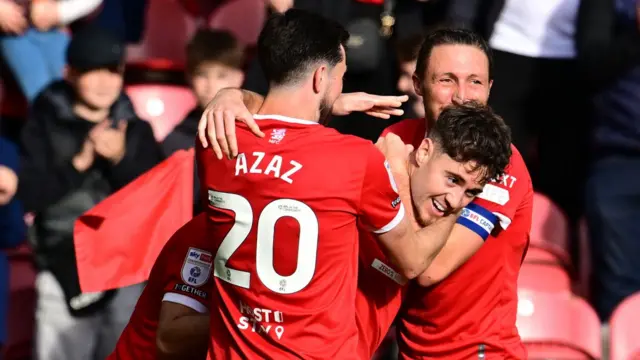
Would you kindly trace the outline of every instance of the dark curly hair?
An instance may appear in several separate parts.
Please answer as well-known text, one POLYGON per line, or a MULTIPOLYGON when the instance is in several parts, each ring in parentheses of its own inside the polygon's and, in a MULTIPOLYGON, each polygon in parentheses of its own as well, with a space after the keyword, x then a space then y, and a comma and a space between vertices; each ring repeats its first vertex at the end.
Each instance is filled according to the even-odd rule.
POLYGON ((476 162, 476 169, 480 169, 483 182, 495 179, 504 174, 505 169, 508 165, 512 154, 511 147, 511 129, 506 125, 501 117, 494 113, 490 107, 476 102, 469 102, 461 105, 450 105, 442 111, 433 128, 429 132, 428 137, 439 146, 440 150, 458 162, 476 162))

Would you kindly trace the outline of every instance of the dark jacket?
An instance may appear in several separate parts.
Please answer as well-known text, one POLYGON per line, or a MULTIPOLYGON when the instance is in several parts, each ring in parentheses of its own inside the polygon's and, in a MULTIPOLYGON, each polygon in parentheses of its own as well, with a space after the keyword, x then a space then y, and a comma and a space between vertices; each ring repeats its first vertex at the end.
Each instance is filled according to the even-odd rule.
MULTIPOLYGON (((25 238, 25 225, 23 219, 24 214, 20 203, 15 197, 7 204, 0 207, 0 345, 6 342, 6 332, 8 304, 9 280, 9 265, 7 257, 2 250, 18 246, 25 238)), ((18 172, 19 157, 16 146, 3 138, 0 138, 0 164, 18 172)))
POLYGON ((576 39, 579 66, 590 88, 594 109, 594 132, 593 145, 598 156, 605 156, 612 153, 622 153, 640 155, 640 31, 637 18, 635 0, 582 0, 579 11, 576 39))
POLYGON ((91 168, 81 174, 72 164, 72 159, 81 149, 87 135, 95 124, 78 117, 71 111, 75 96, 72 87, 62 80, 51 84, 35 99, 21 136, 22 163, 23 167, 20 176, 19 194, 27 211, 35 211, 35 251, 39 268, 51 271, 60 283, 68 300, 80 293, 75 262, 73 232, 75 220, 102 200, 160 162, 164 156, 156 142, 150 125, 136 116, 131 102, 123 92, 111 108, 109 119, 126 120, 128 124, 126 138, 126 150, 124 158, 115 167, 103 159, 97 158, 91 168))
MULTIPOLYGON (((197 106, 190 111, 182 122, 178 124, 164 140, 162 145, 165 156, 168 157, 178 150, 186 150, 194 147, 198 124, 203 111, 199 106, 197 106)), ((194 182, 193 191, 194 205, 193 212, 194 216, 202 211, 201 203, 199 195, 200 188, 199 190, 200 183, 195 164, 194 165, 194 182)))

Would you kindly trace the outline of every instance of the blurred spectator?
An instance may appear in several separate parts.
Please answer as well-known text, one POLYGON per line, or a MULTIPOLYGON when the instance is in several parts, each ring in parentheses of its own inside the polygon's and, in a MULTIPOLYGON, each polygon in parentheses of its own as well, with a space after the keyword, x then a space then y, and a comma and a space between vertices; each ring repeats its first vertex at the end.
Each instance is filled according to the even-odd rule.
POLYGON ((149 124, 137 117, 130 101, 123 91, 124 45, 111 33, 96 27, 89 27, 74 35, 67 51, 67 59, 69 68, 68 81, 53 82, 35 99, 21 137, 23 156, 19 193, 27 211, 35 212, 35 253, 39 271, 36 282, 38 298, 36 313, 36 359, 67 360, 104 359, 112 350, 134 307, 143 285, 99 293, 82 293, 79 286, 73 238, 74 221, 84 212, 158 163, 163 157, 149 124))
POLYGON ((95 17, 94 24, 110 31, 115 34, 121 39, 127 43, 135 44, 141 41, 145 27, 146 21, 146 15, 148 4, 148 0, 104 0, 101 12, 95 17))
POLYGON ((585 120, 585 99, 575 61, 576 53, 574 37, 576 30, 576 18, 580 0, 451 0, 451 16, 454 24, 470 26, 487 38, 494 54, 493 84, 489 103, 505 120, 511 127, 515 146, 519 148, 531 173, 534 186, 538 191, 546 194, 562 207, 574 222, 582 213, 582 192, 586 170, 586 163, 584 155, 589 124, 585 120))
POLYGON ((40 0, 36 1, 20 0, 0 0, 0 49, 4 61, 12 72, 27 100, 31 102, 43 88, 53 81, 62 78, 65 62, 64 56, 70 36, 63 31, 62 27, 93 12, 100 5, 102 0, 40 0))
POLYGON ((640 4, 635 0, 582 0, 578 20, 577 47, 579 64, 591 92, 592 108, 595 124, 592 139, 594 157, 587 183, 585 205, 590 238, 594 280, 592 291, 595 307, 602 321, 607 321, 615 307, 628 296, 640 290, 640 264, 637 259, 640 249, 640 172, 640 4))
POLYGON ((424 106, 422 101, 422 97, 415 92, 414 81, 413 77, 415 72, 418 53, 424 38, 422 34, 415 34, 406 38, 397 40, 396 49, 399 68, 399 74, 397 88, 400 92, 409 96, 409 100, 404 104, 405 112, 404 118, 423 118, 425 115, 424 106))
POLYGON ((244 80, 244 74, 242 70, 244 63, 244 49, 232 34, 226 31, 203 29, 197 32, 186 47, 186 69, 188 80, 197 99, 197 106, 187 114, 186 118, 162 141, 166 157, 179 149, 187 149, 193 147, 198 123, 204 108, 213 99, 220 89, 228 87, 239 88, 244 80))
POLYGON ((0 137, 0 355, 3 345, 7 339, 7 315, 9 283, 9 266, 7 257, 3 250, 15 247, 25 239, 25 225, 23 219, 23 212, 20 202, 14 198, 18 185, 18 179, 17 174, 18 170, 19 158, 17 148, 11 143, 5 139, 0 137))

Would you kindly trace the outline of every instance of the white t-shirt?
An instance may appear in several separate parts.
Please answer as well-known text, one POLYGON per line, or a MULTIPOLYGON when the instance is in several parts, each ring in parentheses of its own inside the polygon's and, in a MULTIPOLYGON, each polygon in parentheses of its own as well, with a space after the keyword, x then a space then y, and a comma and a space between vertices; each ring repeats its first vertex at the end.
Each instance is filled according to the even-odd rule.
POLYGON ((567 59, 574 58, 576 54, 574 38, 576 25, 576 19, 580 0, 506 0, 505 5, 495 25, 494 30, 489 42, 491 47, 498 50, 529 57, 540 58, 550 58, 567 59))

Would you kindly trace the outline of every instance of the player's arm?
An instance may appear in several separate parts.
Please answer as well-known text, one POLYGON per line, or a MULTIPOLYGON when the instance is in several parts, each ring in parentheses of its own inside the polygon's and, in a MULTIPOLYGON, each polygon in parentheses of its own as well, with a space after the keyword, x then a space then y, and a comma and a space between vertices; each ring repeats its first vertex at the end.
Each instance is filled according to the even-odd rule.
MULTIPOLYGON (((506 230, 510 224, 518 207, 528 191, 529 183, 525 174, 519 182, 516 176, 508 174, 504 179, 486 184, 484 192, 464 209, 443 248, 428 268, 417 279, 421 286, 430 286, 442 281, 462 265, 481 248, 485 241, 491 236, 496 236, 502 231, 506 230)), ((521 168, 517 164, 516 169, 521 168)))
POLYGON ((182 359, 204 359, 206 355, 209 337, 209 314, 199 312, 190 307, 181 304, 163 300, 160 313, 156 341, 157 355, 159 359, 165 360, 182 359))
POLYGON ((361 209, 365 222, 371 226, 383 248, 402 274, 409 279, 415 278, 429 266, 444 244, 456 220, 455 214, 444 217, 427 227, 422 228, 414 221, 408 179, 408 174, 397 173, 395 177, 402 180, 398 186, 389 166, 385 164, 384 156, 374 149, 368 156, 366 172, 361 199, 361 209))
MULTIPOLYGON (((236 121, 244 122, 253 133, 260 137, 264 135, 254 120, 252 114, 256 113, 264 101, 264 97, 256 93, 241 89, 227 88, 221 90, 207 106, 202 115, 198 127, 198 136, 204 147, 208 147, 209 141, 216 156, 221 159, 223 155, 234 158, 238 152, 235 133, 236 121)), ((387 119, 391 116, 400 116, 404 113, 400 108, 403 102, 408 101, 408 96, 379 96, 361 92, 357 93, 342 94, 333 105, 332 114, 338 116, 344 116, 356 111, 364 112, 371 116, 387 119)))
POLYGON ((206 259, 211 259, 211 254, 200 249, 184 245, 193 242, 194 236, 201 235, 190 233, 189 241, 181 240, 181 246, 170 253, 171 260, 166 261, 165 272, 163 280, 164 295, 162 301, 156 337, 157 354, 160 359, 175 359, 204 358, 202 355, 206 353, 209 336, 209 313, 210 293, 213 288, 213 280, 211 276, 211 262, 206 259), (194 259, 199 261, 198 268, 203 270, 194 278, 189 277, 194 259))

